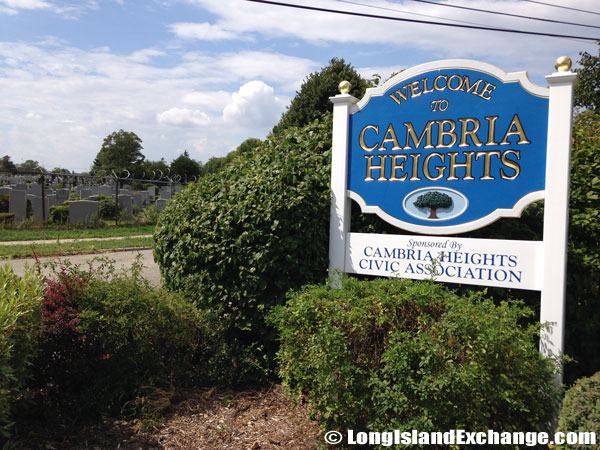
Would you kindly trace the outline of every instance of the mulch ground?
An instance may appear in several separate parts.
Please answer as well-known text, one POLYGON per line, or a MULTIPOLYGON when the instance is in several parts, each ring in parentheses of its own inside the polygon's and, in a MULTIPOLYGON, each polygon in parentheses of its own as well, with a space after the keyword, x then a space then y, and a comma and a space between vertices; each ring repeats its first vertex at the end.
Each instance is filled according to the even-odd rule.
POLYGON ((140 449, 166 449, 170 450, 197 449, 216 450, 220 449, 253 450, 313 450, 323 446, 324 442, 317 423, 309 419, 306 406, 295 404, 286 397, 281 385, 273 385, 262 388, 237 391, 220 389, 212 389, 178 392, 171 398, 172 406, 167 410, 166 421, 150 430, 144 430, 137 421, 119 421, 103 420, 92 423, 83 423, 75 418, 51 418, 30 420, 19 424, 19 433, 14 448, 32 450, 41 449, 45 450, 140 449))

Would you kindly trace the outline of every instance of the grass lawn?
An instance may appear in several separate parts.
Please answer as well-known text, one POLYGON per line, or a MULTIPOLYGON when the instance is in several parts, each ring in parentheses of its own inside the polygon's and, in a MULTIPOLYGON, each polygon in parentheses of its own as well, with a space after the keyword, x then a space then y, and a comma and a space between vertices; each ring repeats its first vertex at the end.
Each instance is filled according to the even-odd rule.
POLYGON ((69 239, 94 238, 103 238, 125 236, 145 235, 152 234, 154 230, 154 225, 147 225, 135 226, 131 226, 109 227, 96 229, 92 228, 84 228, 80 229, 72 228, 47 227, 18 229, 19 228, 0 228, 0 241, 52 240, 69 239))
POLYGON ((62 255, 84 253, 94 253, 100 250, 109 250, 119 248, 131 248, 152 247, 152 237, 128 237, 123 239, 115 240, 89 241, 62 242, 47 244, 36 244, 0 245, 0 258, 23 258, 32 257, 35 255, 42 256, 62 255))

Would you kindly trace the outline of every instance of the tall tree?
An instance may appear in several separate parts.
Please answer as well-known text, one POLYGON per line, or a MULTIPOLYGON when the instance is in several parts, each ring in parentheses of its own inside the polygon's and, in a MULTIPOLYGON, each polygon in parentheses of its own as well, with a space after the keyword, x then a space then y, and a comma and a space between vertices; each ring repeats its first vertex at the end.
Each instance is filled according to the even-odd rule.
POLYGON ((169 166, 163 157, 158 161, 152 161, 146 160, 141 163, 132 174, 133 178, 144 179, 157 179, 161 177, 161 172, 165 177, 169 172, 169 166))
POLYGON ((16 170, 16 166, 15 165, 12 161, 9 155, 6 155, 0 159, 0 171, 6 171, 11 172, 16 170))
POLYGON ((17 165, 17 170, 23 172, 39 172, 41 168, 43 172, 47 172, 46 171, 45 169, 40 167, 40 165, 38 161, 32 160, 26 160, 26 161, 22 163, 17 165))
POLYGON ((60 174, 62 174, 69 175, 73 173, 69 170, 64 168, 56 167, 51 170, 51 173, 60 174))
POLYGON ((596 113, 600 113, 600 41, 598 41, 599 48, 599 52, 598 56, 594 56, 586 52, 580 52, 581 59, 577 62, 581 67, 574 69, 578 74, 578 82, 575 88, 575 93, 574 104, 576 106, 595 111, 596 113))
POLYGON ((133 132, 126 132, 121 129, 117 132, 113 132, 104 139, 102 146, 93 163, 92 168, 92 172, 97 175, 101 175, 110 174, 113 170, 118 174, 126 170, 131 173, 135 173, 145 158, 141 151, 143 149, 142 145, 142 140, 133 132))
POLYGON ((178 157, 172 161, 170 166, 171 170, 171 174, 180 175, 183 181, 187 180, 188 181, 192 180, 200 175, 202 170, 201 164, 192 158, 191 159, 186 149, 186 151, 178 157))
POLYGON ((332 110, 332 105, 329 98, 338 94, 338 86, 340 82, 345 80, 350 82, 352 86, 350 93, 358 98, 363 96, 368 84, 356 71, 350 64, 345 63, 344 59, 332 58, 327 67, 321 69, 321 71, 310 74, 303 83, 299 92, 297 92, 288 109, 283 115, 279 123, 273 130, 276 133, 291 126, 303 126, 315 120, 325 113, 332 110))

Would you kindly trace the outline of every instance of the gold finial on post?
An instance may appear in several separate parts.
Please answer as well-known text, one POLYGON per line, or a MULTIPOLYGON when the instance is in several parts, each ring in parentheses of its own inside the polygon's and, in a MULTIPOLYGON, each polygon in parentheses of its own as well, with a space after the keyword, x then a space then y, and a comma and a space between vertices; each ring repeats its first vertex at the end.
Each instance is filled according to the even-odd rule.
POLYGON ((571 69, 572 63, 571 59, 567 56, 561 56, 556 60, 555 67, 557 71, 561 72, 568 71, 571 69))
POLYGON ((350 82, 345 80, 339 83, 338 88, 341 94, 348 94, 350 91, 352 86, 350 82))

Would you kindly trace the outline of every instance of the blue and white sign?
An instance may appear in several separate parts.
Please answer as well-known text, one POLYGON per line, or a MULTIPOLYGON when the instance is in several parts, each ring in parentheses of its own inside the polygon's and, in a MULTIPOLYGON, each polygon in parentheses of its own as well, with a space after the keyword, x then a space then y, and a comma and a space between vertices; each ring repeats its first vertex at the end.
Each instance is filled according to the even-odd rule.
POLYGON ((577 75, 570 71, 570 58, 560 57, 555 64, 557 72, 546 76, 548 87, 537 86, 530 82, 525 72, 509 73, 487 63, 465 60, 437 61, 408 69, 377 88, 369 90, 361 101, 350 95, 347 83, 340 84, 340 95, 329 98, 334 105, 332 147, 329 271, 333 286, 340 286, 341 272, 420 279, 432 278, 438 281, 541 291, 540 322, 547 325, 541 331, 540 352, 558 361, 563 353, 570 155, 572 120, 573 88, 577 75), (481 228, 501 217, 518 217, 526 205, 544 199, 544 235, 542 241, 492 240, 444 236, 481 228), (350 226, 352 201, 357 201, 363 212, 376 214, 393 225, 421 235, 384 235, 353 233, 350 226))
POLYGON ((400 73, 379 88, 369 90, 349 117, 348 195, 360 204, 363 212, 374 213, 397 227, 421 233, 446 234, 465 232, 482 227, 502 217, 517 217, 526 205, 544 197, 548 116, 548 90, 531 83, 525 73, 507 74, 491 65, 460 60, 460 64, 424 65, 400 73))

